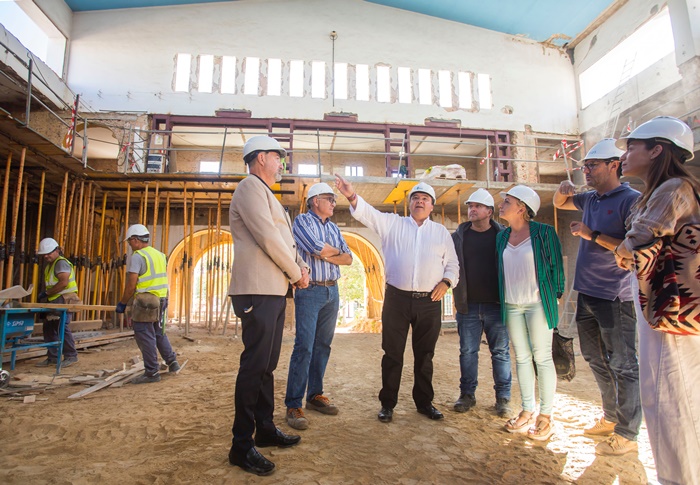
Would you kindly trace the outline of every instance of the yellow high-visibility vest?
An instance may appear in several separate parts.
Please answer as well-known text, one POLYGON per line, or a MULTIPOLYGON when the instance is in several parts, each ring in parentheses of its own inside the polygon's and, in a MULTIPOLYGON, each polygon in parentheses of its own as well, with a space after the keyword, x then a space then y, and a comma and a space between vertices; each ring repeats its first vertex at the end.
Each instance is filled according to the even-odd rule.
POLYGON ((134 254, 138 254, 143 257, 146 263, 146 270, 144 274, 139 275, 136 287, 136 293, 151 293, 161 298, 168 296, 167 264, 165 255, 151 246, 134 251, 134 254))
POLYGON ((70 293, 77 293, 78 289, 75 278, 74 265, 69 260, 62 256, 55 259, 52 264, 45 268, 45 285, 47 290, 56 285, 59 281, 54 272, 56 264, 61 260, 66 261, 70 267, 70 272, 68 284, 63 290, 56 294, 47 297, 49 302, 56 300, 59 296, 70 293))

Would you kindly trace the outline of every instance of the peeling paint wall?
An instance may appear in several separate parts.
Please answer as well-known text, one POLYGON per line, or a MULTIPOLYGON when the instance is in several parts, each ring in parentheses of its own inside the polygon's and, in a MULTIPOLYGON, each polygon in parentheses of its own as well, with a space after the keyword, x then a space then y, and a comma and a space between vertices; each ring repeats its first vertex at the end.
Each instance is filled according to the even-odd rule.
POLYGON ((250 109, 255 117, 322 119, 325 112, 338 111, 357 113, 360 121, 421 124, 429 117, 460 120, 464 127, 515 131, 530 123, 536 130, 559 133, 577 133, 575 82, 570 61, 564 52, 527 40, 470 26, 356 0, 323 1, 319 0, 241 0, 233 2, 160 8, 145 8, 75 13, 73 20, 68 82, 94 109, 121 110, 143 110, 154 113, 209 115, 222 108, 250 109), (456 73, 488 74, 493 107, 441 108, 437 98, 437 71, 450 71, 453 95, 458 92, 456 73), (333 107, 330 80, 333 43, 328 34, 336 30, 335 63, 348 63, 348 97, 353 98, 356 65, 369 65, 370 101, 336 100, 333 107), (214 93, 197 92, 198 55, 215 55, 214 93), (216 93, 220 80, 220 56, 236 56, 236 94, 216 93), (243 95, 244 57, 259 57, 261 76, 257 95, 243 95), (267 59, 282 60, 282 96, 261 96, 266 85, 267 59), (174 92, 176 54, 192 54, 189 92, 174 92), (289 64, 296 59, 305 62, 304 97, 289 97, 289 64), (311 98, 310 62, 326 62, 326 84, 324 98, 311 98), (431 69, 433 105, 418 104, 417 69, 431 69), (412 68, 412 103, 397 102, 398 67, 412 68), (390 103, 376 101, 378 65, 390 66, 390 103))

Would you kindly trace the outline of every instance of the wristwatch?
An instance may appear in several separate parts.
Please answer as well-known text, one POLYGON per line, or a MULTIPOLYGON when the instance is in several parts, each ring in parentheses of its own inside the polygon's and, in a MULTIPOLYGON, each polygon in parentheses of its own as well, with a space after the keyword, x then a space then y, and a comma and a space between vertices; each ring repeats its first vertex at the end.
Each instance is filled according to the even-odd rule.
POLYGON ((601 232, 599 231, 593 231, 591 235, 591 241, 595 243, 597 239, 601 234, 601 232))
POLYGON ((445 278, 441 281, 444 282, 447 286, 449 288, 451 287, 451 283, 450 280, 449 280, 445 278))

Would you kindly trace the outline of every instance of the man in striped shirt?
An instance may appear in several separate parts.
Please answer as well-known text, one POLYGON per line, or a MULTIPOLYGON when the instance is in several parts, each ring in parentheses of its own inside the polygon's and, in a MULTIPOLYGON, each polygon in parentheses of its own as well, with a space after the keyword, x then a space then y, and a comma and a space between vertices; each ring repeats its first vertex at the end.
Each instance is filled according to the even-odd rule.
POLYGON ((295 307, 296 337, 290 362, 285 401, 288 425, 296 429, 307 429, 308 421, 302 410, 302 400, 306 391, 306 409, 329 415, 337 415, 338 409, 323 393, 323 378, 330 354, 339 307, 339 298, 337 282, 340 276, 339 266, 352 264, 352 255, 337 226, 330 220, 336 204, 336 198, 332 188, 325 183, 317 183, 310 188, 307 197, 308 212, 296 217, 293 224, 293 234, 299 253, 310 268, 310 285, 304 289, 297 289, 295 293, 295 307))

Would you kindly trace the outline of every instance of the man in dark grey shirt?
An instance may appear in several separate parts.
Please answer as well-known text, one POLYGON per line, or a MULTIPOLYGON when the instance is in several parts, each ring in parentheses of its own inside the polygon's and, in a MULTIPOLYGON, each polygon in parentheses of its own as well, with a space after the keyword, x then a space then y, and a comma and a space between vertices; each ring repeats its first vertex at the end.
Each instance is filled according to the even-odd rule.
POLYGON ((460 395, 454 406, 456 412, 466 412, 476 405, 475 393, 478 382, 478 356, 482 334, 485 333, 491 354, 497 415, 504 417, 511 413, 510 406, 512 376, 508 333, 502 321, 498 285, 498 277, 496 247, 496 234, 505 228, 491 219, 494 208, 494 199, 486 189, 477 189, 465 203, 468 207, 468 222, 461 224, 452 236, 459 261, 460 269, 459 283, 453 290, 460 343, 460 395))

